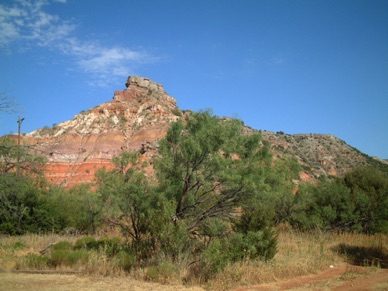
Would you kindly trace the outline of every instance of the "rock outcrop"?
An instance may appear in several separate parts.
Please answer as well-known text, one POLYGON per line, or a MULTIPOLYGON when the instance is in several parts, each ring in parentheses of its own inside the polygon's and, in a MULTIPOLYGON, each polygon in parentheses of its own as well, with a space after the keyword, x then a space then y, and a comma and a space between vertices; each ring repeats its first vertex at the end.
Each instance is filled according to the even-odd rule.
POLYGON ((122 91, 116 91, 112 101, 100 105, 76 115, 72 120, 63 122, 51 128, 45 128, 37 130, 25 135, 21 141, 25 144, 33 146, 36 151, 47 157, 49 162, 46 167, 45 174, 49 181, 68 187, 81 183, 91 183, 94 179, 94 175, 99 169, 104 168, 108 169, 112 168, 111 159, 124 151, 143 150, 143 159, 150 159, 150 155, 146 154, 147 150, 165 135, 170 123, 177 120, 182 113, 176 104, 176 100, 165 92, 162 85, 156 83, 146 78, 130 76, 126 83, 127 89, 122 91))
POLYGON ((369 156, 350 146, 344 141, 330 134, 287 134, 280 132, 276 133, 267 131, 261 131, 262 136, 271 146, 272 150, 277 156, 295 159, 302 167, 303 171, 300 175, 300 179, 306 181, 310 182, 322 176, 342 176, 347 172, 359 167, 376 167, 384 171, 388 172, 388 164, 377 160, 369 156))
MULTIPOLYGON (((138 150, 151 176, 152 170, 152 157, 158 153, 158 141, 164 137, 171 123, 177 120, 189 112, 184 113, 177 107, 176 100, 166 93, 162 85, 154 82, 147 78, 132 76, 127 79, 125 90, 114 92, 113 100, 80 113, 71 120, 63 122, 51 128, 42 128, 22 136, 22 144, 27 145, 38 153, 47 157, 48 161, 44 172, 49 181, 67 187, 82 183, 92 183, 95 179, 95 173, 100 169, 113 169, 112 158, 126 151, 138 150)), ((312 182, 321 176, 331 175, 340 176, 350 170, 360 166, 372 166, 383 167, 387 172, 388 164, 369 157, 332 135, 312 134, 299 134, 293 135, 264 131, 260 131, 264 141, 268 142, 276 158, 291 158, 296 160, 302 167, 299 181, 305 181, 312 182)), ((249 134, 258 130, 246 127, 245 133, 249 134)))

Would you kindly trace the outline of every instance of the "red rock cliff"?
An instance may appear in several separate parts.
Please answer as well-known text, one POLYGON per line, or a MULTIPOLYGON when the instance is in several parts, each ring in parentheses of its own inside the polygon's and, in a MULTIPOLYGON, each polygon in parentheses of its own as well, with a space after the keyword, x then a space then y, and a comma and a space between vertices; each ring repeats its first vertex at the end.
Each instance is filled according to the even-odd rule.
POLYGON ((112 169, 111 159, 124 151, 143 149, 143 159, 148 160, 150 155, 146 153, 158 142, 166 133, 170 123, 179 119, 180 111, 176 104, 176 100, 165 92, 162 85, 156 83, 146 78, 131 76, 126 83, 127 89, 122 91, 116 91, 112 101, 100 105, 77 115, 71 120, 63 122, 50 129, 46 128, 37 130, 25 135, 22 140, 23 143, 33 146, 38 152, 48 157, 49 162, 45 169, 45 174, 50 182, 68 187, 81 183, 93 183, 95 174, 100 168, 112 169))

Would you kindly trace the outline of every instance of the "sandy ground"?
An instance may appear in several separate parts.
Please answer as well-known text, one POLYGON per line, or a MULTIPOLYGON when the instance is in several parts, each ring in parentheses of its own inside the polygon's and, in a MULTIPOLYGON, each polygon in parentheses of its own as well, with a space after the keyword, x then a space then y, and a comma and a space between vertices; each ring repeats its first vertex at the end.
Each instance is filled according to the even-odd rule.
POLYGON ((199 291, 204 289, 196 287, 187 287, 180 285, 163 285, 155 283, 141 281, 135 280, 129 277, 121 277, 117 278, 105 277, 91 277, 76 275, 44 274, 13 273, 8 272, 0 273, 0 290, 3 291, 81 291, 114 291, 118 290, 123 291, 138 291, 159 290, 163 291, 176 290, 199 291))
POLYGON ((323 290, 351 291, 367 291, 365 290, 379 291, 388 290, 388 269, 366 268, 344 264, 342 266, 335 268, 330 268, 327 270, 317 274, 297 277, 286 281, 276 282, 267 284, 263 284, 254 286, 242 287, 236 289, 233 291, 264 291, 287 290, 301 291, 316 290, 325 291, 323 290))
MULTIPOLYGON (((111 277, 93 277, 65 274, 36 274, 4 272, 0 274, 0 291, 63 291, 109 291, 118 290, 123 291, 132 290, 136 291, 155 290, 167 291, 168 290, 176 290, 199 291, 204 289, 197 287, 187 287, 180 285, 165 285, 149 282, 139 281, 129 277, 109 278, 111 277)), ((290 280, 246 287, 239 287, 233 291, 263 291, 286 290, 302 291, 313 290, 331 290, 344 291, 357 290, 362 291, 366 290, 379 291, 388 290, 388 269, 376 269, 345 265, 335 268, 331 268, 318 274, 298 277, 290 280)))

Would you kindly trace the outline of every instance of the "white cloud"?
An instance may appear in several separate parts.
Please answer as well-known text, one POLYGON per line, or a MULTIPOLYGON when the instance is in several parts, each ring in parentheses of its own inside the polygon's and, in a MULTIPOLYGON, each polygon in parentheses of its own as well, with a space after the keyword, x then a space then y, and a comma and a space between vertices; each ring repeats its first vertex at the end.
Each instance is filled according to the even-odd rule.
POLYGON ((4 22, 0 23, 0 32, 1 30, 0 37, 0 47, 14 39, 18 38, 19 36, 19 32, 17 28, 13 25, 9 23, 2 23, 4 22))
POLYGON ((0 47, 1 47, 15 39, 19 37, 20 35, 18 27, 19 26, 18 22, 10 21, 20 16, 21 13, 20 10, 13 8, 8 8, 0 4, 0 47))
POLYGON ((120 48, 98 48, 93 56, 86 56, 87 58, 79 60, 80 66, 86 70, 84 71, 100 72, 104 71, 107 67, 120 65, 122 63, 126 61, 137 61, 141 58, 141 54, 137 52, 120 48))
POLYGON ((140 49, 136 50, 117 46, 109 47, 101 45, 96 42, 83 42, 74 37, 61 44, 59 47, 62 53, 73 57, 74 61, 82 71, 93 76, 94 80, 90 84, 104 86, 112 80, 119 76, 122 77, 126 77, 133 72, 133 68, 139 64, 154 62, 156 59, 140 49))
POLYGON ((48 1, 42 0, 29 1, 27 0, 17 0, 13 2, 13 6, 0 5, 0 46, 4 47, 8 46, 17 41, 36 41, 38 45, 45 46, 61 37, 67 36, 75 27, 75 26, 60 20, 58 16, 47 13, 43 11, 44 6, 50 5, 48 1))
POLYGON ((141 49, 133 49, 117 46, 110 46, 102 45, 99 40, 85 41, 81 40, 76 34, 76 25, 70 21, 62 20, 59 16, 45 12, 44 8, 54 2, 66 4, 66 0, 14 0, 12 6, 6 6, 0 3, 0 48, 27 43, 31 45, 56 51, 66 57, 70 57, 74 65, 94 79, 91 83, 98 84, 103 84, 102 79, 106 82, 118 76, 128 76, 135 66, 142 63, 152 62, 156 60, 141 49))

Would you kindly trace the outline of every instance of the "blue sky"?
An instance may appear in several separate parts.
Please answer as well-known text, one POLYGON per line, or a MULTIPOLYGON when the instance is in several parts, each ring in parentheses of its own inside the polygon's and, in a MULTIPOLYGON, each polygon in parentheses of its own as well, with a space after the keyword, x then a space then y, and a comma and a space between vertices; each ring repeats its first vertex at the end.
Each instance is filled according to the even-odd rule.
POLYGON ((0 112, 0 135, 17 132, 17 117, 25 117, 21 131, 28 132, 68 120, 81 111, 111 100, 115 90, 123 90, 127 75, 144 76, 164 85, 166 92, 177 99, 179 108, 193 110, 212 109, 215 115, 238 117, 252 128, 289 133, 318 133, 333 134, 368 155, 388 158, 388 1, 348 0, 194 0, 145 0, 141 1, 123 0, 3 0, 0 4, 0 92, 16 98, 18 112, 11 114, 0 112))

